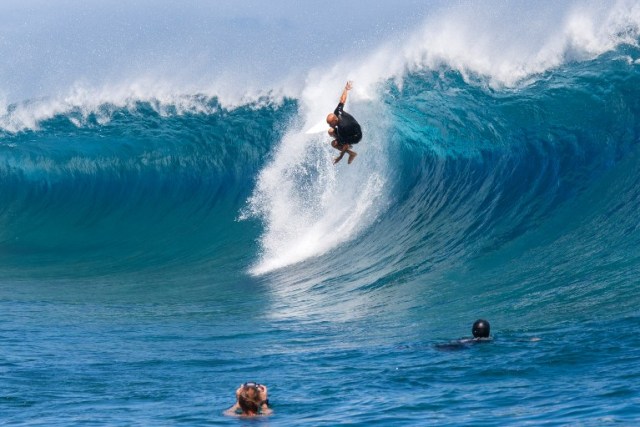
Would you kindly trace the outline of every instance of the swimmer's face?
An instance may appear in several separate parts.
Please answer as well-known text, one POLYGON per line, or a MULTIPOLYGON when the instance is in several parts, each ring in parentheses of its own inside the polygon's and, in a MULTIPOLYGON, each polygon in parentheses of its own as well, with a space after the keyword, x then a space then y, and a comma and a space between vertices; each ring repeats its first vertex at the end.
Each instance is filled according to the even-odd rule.
POLYGON ((327 124, 328 124, 332 127, 333 127, 337 126, 338 122, 338 118, 335 114, 331 113, 327 116, 326 120, 327 124))

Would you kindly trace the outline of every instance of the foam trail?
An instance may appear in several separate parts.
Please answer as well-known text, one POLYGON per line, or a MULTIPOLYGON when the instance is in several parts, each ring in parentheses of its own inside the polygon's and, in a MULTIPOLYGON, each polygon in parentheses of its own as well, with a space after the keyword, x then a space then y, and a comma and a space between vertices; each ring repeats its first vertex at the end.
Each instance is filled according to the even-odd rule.
POLYGON ((261 218, 265 224, 265 231, 261 240, 262 258, 252 270, 252 274, 261 274, 323 254, 342 243, 350 240, 374 221, 380 211, 384 208, 387 198, 385 183, 387 160, 385 141, 386 134, 381 122, 376 123, 371 109, 361 103, 348 101, 348 107, 368 129, 362 143, 356 146, 359 156, 352 165, 346 165, 346 157, 339 165, 333 165, 332 160, 337 153, 329 144, 328 135, 312 136, 293 130, 286 135, 274 154, 272 162, 260 172, 256 188, 242 218, 252 216, 261 218))

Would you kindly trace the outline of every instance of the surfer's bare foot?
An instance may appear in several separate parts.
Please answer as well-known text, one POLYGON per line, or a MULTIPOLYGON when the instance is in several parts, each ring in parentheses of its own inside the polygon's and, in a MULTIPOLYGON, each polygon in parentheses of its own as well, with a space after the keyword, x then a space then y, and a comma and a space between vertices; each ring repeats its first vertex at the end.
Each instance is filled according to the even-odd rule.
POLYGON ((354 159, 356 158, 357 154, 356 152, 352 152, 349 154, 348 163, 349 164, 351 164, 354 159))
POLYGON ((333 163, 336 164, 341 160, 343 156, 339 156, 335 158, 334 159, 333 163))

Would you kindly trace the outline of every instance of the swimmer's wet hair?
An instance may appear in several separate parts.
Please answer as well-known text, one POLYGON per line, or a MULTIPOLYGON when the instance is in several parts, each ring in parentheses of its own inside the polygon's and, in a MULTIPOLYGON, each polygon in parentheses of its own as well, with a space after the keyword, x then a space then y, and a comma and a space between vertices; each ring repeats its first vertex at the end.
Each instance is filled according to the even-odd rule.
POLYGON ((259 409, 258 403, 255 399, 259 398, 259 390, 254 386, 246 386, 240 393, 238 397, 238 403, 243 412, 244 413, 251 412, 258 413, 259 409), (249 397, 247 392, 250 388, 254 391, 253 398, 249 397))

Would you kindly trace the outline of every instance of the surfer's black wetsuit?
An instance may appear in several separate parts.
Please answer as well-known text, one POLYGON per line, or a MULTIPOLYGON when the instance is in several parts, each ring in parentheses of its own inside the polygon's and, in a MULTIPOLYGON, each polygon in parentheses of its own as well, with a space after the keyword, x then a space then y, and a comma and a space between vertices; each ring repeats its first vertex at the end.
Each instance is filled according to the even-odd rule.
POLYGON ((340 102, 334 111, 334 113, 338 118, 338 124, 335 128, 336 134, 337 135, 336 139, 339 145, 350 144, 357 144, 362 138, 361 127, 354 117, 343 111, 344 104, 340 102))

